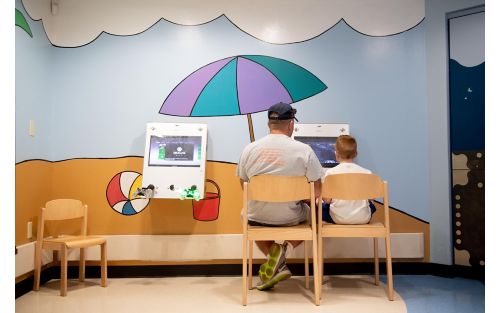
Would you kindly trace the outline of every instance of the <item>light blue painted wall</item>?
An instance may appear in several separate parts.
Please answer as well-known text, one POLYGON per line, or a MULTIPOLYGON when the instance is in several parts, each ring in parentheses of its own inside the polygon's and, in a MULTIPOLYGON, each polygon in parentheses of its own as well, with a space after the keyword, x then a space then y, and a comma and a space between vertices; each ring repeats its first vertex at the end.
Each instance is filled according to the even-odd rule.
POLYGON ((16 138, 15 147, 16 162, 31 159, 51 159, 51 150, 50 132, 52 128, 51 122, 53 118, 52 113, 52 105, 50 97, 52 93, 51 83, 53 66, 53 48, 48 41, 45 33, 38 22, 31 20, 24 10, 21 1, 16 1, 16 8, 23 13, 32 31, 33 39, 21 27, 15 27, 15 72, 15 80, 16 88, 15 95, 16 105, 15 110, 16 120, 15 124, 16 138), (28 128, 30 120, 34 120, 36 133, 34 137, 29 136, 28 128))
MULTIPOLYGON (((161 115, 158 112, 165 98, 180 81, 195 70, 213 61, 237 54, 263 54, 285 59, 301 66, 312 72, 328 86, 327 91, 296 104, 300 123, 350 123, 352 134, 358 138, 360 154, 358 163, 371 169, 390 182, 391 206, 429 222, 428 115, 426 104, 425 29, 423 24, 397 35, 385 37, 369 37, 356 32, 342 22, 321 36, 303 43, 283 45, 275 45, 262 42, 242 32, 222 17, 210 23, 199 26, 185 27, 162 21, 140 35, 123 37, 104 34, 93 42, 80 48, 63 48, 49 47, 46 59, 31 55, 16 55, 20 61, 25 59, 38 64, 23 69, 20 73, 34 71, 38 67, 44 68, 45 73, 18 84, 18 94, 30 93, 35 88, 44 101, 35 107, 29 98, 19 98, 16 104, 17 108, 42 114, 46 124, 51 126, 45 141, 50 150, 31 151, 30 141, 19 131, 16 161, 39 158, 55 161, 73 158, 108 158, 143 154, 146 122, 196 122, 207 123, 209 128, 208 160, 236 162, 244 146, 250 142, 246 116, 207 118, 186 118, 161 115)), ((267 133, 266 113, 252 114, 257 139, 267 133)), ((40 34, 41 23, 29 20, 37 34, 36 41, 47 40, 46 35, 40 34)), ((34 43, 27 40, 19 43, 21 49, 34 43)), ((24 115, 15 120, 17 124, 25 123, 24 115)))

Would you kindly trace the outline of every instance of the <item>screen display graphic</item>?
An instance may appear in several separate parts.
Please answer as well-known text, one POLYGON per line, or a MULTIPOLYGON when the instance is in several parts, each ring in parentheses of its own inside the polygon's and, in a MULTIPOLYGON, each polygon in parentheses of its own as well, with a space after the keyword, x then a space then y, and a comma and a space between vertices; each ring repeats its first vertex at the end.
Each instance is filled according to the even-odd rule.
POLYGON ((149 159, 148 166, 162 166, 197 167, 201 166, 201 146, 202 136, 157 136, 151 135, 150 140, 149 159))
POLYGON ((309 145, 315 153, 319 160, 321 164, 324 168, 330 168, 335 167, 338 163, 335 157, 335 146, 337 137, 329 137, 295 136, 294 139, 309 145))

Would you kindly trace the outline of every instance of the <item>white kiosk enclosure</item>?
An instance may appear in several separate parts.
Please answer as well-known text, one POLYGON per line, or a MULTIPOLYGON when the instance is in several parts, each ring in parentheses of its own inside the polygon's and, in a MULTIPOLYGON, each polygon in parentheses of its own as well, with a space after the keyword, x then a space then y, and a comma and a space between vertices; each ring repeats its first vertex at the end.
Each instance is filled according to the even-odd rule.
POLYGON ((293 138, 298 141, 308 144, 313 150, 317 156, 323 168, 330 168, 336 166, 338 163, 335 157, 335 146, 338 135, 349 135, 349 124, 295 124, 295 130, 294 128, 293 138))
POLYGON ((155 188, 146 196, 153 198, 181 198, 181 193, 188 189, 197 189, 202 196, 204 191, 206 158, 207 124, 173 123, 147 123, 146 138, 142 182, 143 190, 151 189, 151 184, 155 188))

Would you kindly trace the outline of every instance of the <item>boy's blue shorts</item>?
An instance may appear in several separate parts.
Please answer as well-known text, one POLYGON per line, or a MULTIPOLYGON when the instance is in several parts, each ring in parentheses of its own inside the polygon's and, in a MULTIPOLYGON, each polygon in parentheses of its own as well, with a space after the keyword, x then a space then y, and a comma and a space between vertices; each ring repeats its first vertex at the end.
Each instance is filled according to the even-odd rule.
MULTIPOLYGON (((331 217, 329 211, 330 204, 324 203, 322 205, 322 220, 326 222, 335 224, 335 223, 331 217)), ((376 208, 374 204, 369 199, 369 204, 371 211, 372 217, 375 212, 376 212, 376 208)))

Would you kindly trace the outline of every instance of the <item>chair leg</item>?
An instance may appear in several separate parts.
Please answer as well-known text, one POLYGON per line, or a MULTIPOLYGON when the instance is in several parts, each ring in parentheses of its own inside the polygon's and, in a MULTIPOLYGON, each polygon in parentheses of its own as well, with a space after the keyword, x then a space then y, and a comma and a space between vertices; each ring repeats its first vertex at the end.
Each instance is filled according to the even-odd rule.
POLYGON ((60 295, 62 296, 66 296, 67 294, 67 247, 64 245, 62 245, 61 252, 61 264, 60 285, 61 283, 60 291, 60 295))
POLYGON ((393 292, 393 286, 392 267, 392 263, 391 248, 390 237, 389 235, 385 238, 386 248, 386 256, 387 276, 387 285, 388 297, 390 301, 394 301, 393 292))
POLYGON ((324 275, 324 262, 323 257, 324 259, 323 252, 323 237, 319 235, 318 240, 318 259, 319 267, 318 265, 319 287, 319 295, 321 300, 322 294, 322 287, 324 280, 323 273, 324 275))
POLYGON ((304 262, 305 270, 304 268, 305 278, 305 285, 306 289, 308 289, 310 288, 309 269, 309 261, 308 250, 308 246, 307 242, 309 241, 304 241, 304 262))
POLYGON ((243 237, 243 247, 242 264, 243 262, 242 275, 242 305, 246 306, 247 304, 247 290, 248 286, 247 279, 247 268, 248 270, 247 260, 248 242, 246 234, 243 237))
POLYGON ((107 285, 107 242, 105 242, 101 244, 101 285, 102 287, 106 287, 107 285))
POLYGON ((36 241, 35 247, 35 251, 34 270, 34 283, 33 290, 38 291, 40 287, 41 264, 41 246, 42 245, 37 242, 36 241))
POLYGON ((85 276, 85 265, 86 253, 86 249, 84 248, 80 248, 80 254, 79 273, 79 280, 80 282, 84 282, 85 276))
POLYGON ((378 286, 379 284, 379 265, 378 246, 378 238, 373 238, 374 252, 374 259, 375 273, 374 284, 378 286))
POLYGON ((253 279, 252 269, 253 257, 253 247, 254 241, 250 240, 249 242, 249 246, 248 265, 248 289, 252 289, 253 279))
POLYGON ((318 252, 318 246, 316 234, 313 234, 313 259, 314 281, 314 285, 315 303, 316 305, 320 305, 321 290, 320 279, 320 275, 318 252))

